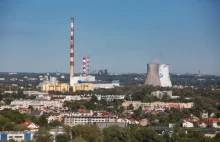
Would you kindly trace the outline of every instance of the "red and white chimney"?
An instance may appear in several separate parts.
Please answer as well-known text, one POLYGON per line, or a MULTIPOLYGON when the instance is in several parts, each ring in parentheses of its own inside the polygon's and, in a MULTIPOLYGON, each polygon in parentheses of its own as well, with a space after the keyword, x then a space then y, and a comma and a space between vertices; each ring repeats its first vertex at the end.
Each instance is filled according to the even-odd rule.
POLYGON ((70 81, 71 79, 74 75, 74 18, 71 18, 71 31, 70 46, 70 81))

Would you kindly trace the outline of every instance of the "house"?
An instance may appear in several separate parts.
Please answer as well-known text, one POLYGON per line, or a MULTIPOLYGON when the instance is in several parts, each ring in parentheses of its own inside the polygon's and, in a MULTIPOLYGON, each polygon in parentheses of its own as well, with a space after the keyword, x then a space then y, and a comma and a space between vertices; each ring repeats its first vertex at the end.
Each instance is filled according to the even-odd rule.
POLYGON ((204 111, 203 111, 201 115, 201 118, 204 119, 208 119, 208 112, 204 111))
POLYGON ((209 123, 208 120, 202 120, 197 122, 198 126, 202 128, 206 128, 209 123))
POLYGON ((149 124, 149 122, 147 118, 143 119, 142 118, 139 122, 139 123, 141 126, 145 126, 149 124))
POLYGON ((19 108, 19 112, 23 114, 24 113, 31 113, 31 109, 27 108, 19 108))
POLYGON ((182 127, 189 128, 194 127, 193 123, 185 121, 185 122, 182 123, 182 127))
POLYGON ((220 122, 213 122, 212 125, 214 128, 220 128, 220 122))
POLYGON ((27 122, 29 121, 22 123, 19 125, 22 126, 32 130, 35 129, 39 129, 41 127, 39 125, 32 122, 27 122))
POLYGON ((36 111, 32 111, 31 114, 32 115, 38 117, 42 116, 44 112, 42 111, 34 110, 36 111))

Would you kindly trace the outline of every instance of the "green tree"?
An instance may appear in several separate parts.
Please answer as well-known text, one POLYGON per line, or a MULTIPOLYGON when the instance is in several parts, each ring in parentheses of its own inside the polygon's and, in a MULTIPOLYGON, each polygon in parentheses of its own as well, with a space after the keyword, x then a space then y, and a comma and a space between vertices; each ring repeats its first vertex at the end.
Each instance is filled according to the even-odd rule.
POLYGON ((102 141, 101 132, 99 128, 95 125, 89 124, 85 125, 79 125, 72 127, 72 137, 75 138, 79 136, 81 136, 85 141, 90 142, 100 142, 102 141))
POLYGON ((153 130, 146 127, 142 127, 142 128, 137 129, 131 137, 132 137, 132 140, 130 141, 135 142, 163 142, 164 140, 153 130))
POLYGON ((45 114, 43 114, 43 115, 39 117, 39 125, 42 126, 47 127, 48 125, 48 123, 47 118, 45 114))
POLYGON ((68 135, 64 133, 65 134, 60 134, 56 135, 56 141, 59 142, 66 142, 70 141, 70 139, 68 135))
POLYGON ((42 128, 40 129, 35 133, 33 137, 36 141, 37 142, 53 142, 54 136, 49 133, 47 129, 42 128))
POLYGON ((128 142, 129 140, 129 136, 127 130, 117 125, 114 125, 110 126, 108 128, 104 128, 103 131, 104 138, 104 142, 128 142))

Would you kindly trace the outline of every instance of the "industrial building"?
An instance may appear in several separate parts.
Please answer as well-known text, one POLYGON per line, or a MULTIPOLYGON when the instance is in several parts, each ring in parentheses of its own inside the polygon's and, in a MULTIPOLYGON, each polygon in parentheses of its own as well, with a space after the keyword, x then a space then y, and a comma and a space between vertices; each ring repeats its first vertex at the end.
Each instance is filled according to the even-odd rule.
POLYGON ((4 131, 0 132, 0 141, 7 141, 11 139, 14 139, 16 141, 21 141, 26 140, 24 141, 32 140, 33 138, 34 132, 26 131, 4 131))
POLYGON ((147 75, 145 84, 156 86, 167 87, 172 87, 172 83, 171 82, 169 72, 170 74, 169 69, 169 65, 167 64, 148 64, 147 67, 147 75))

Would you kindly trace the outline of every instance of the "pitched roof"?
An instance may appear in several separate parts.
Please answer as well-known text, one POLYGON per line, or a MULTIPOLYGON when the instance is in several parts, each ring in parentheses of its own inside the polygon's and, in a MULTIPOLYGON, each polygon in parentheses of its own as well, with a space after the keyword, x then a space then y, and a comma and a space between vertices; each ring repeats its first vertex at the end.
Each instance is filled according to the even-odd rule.
POLYGON ((31 115, 36 115, 36 116, 41 114, 42 111, 33 111, 32 110, 31 115))
POLYGON ((27 127, 31 125, 32 124, 33 124, 37 127, 39 127, 39 125, 32 122, 30 122, 26 121, 26 122, 20 124, 20 126, 27 127))
POLYGON ((209 122, 208 120, 201 120, 197 122, 199 126, 200 125, 203 123, 207 125, 209 122))

